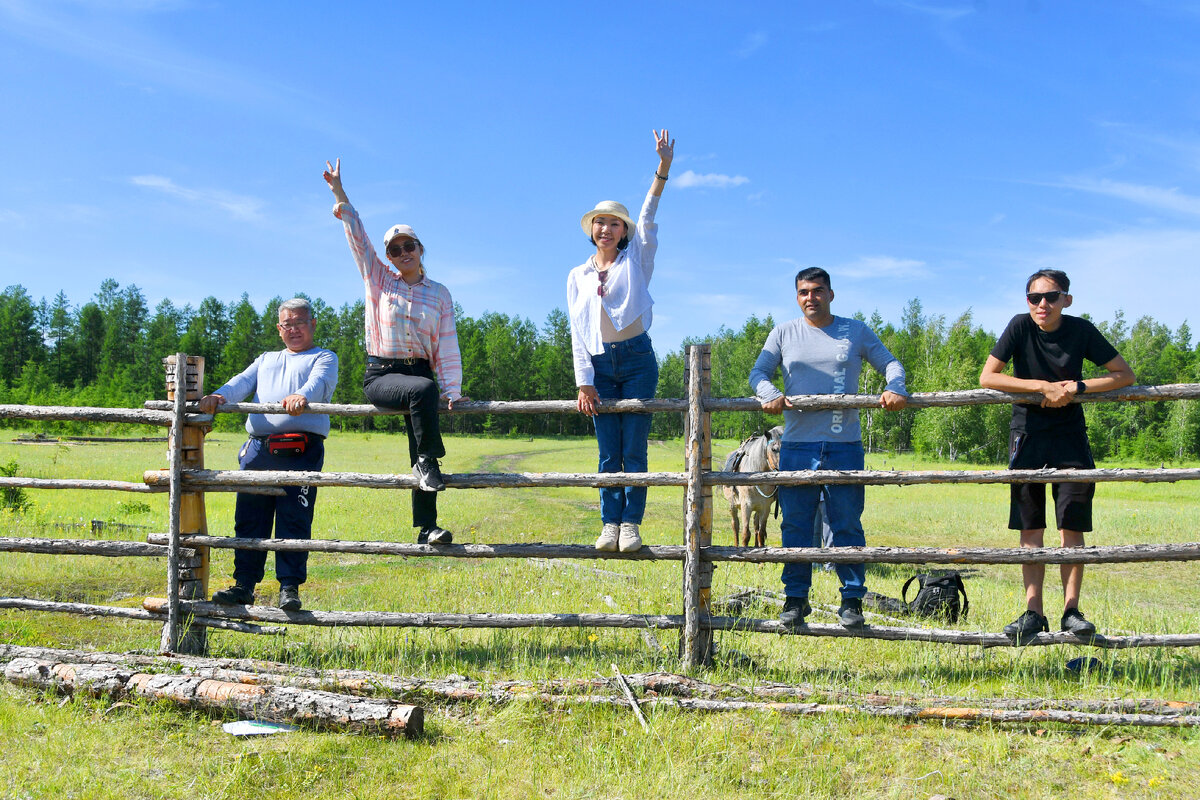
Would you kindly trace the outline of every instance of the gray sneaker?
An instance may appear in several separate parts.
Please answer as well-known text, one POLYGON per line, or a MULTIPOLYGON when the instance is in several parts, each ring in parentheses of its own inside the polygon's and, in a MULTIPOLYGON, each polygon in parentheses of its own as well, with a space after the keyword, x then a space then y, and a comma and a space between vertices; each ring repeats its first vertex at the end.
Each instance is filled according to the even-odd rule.
POLYGON ((861 598, 844 598, 837 612, 840 624, 844 627, 850 629, 855 629, 863 627, 865 623, 865 618, 862 612, 862 603, 861 598))
POLYGON ((619 527, 619 550, 622 552, 635 552, 642 547, 639 525, 635 523, 627 522, 622 522, 619 527))
POLYGON ((605 523, 602 528, 602 532, 595 542, 595 549, 599 551, 614 552, 618 550, 619 539, 620 535, 620 526, 615 523, 605 523))
POLYGON ((811 612, 811 606, 808 598, 787 596, 779 621, 786 627, 791 628, 804 623, 805 619, 811 612))

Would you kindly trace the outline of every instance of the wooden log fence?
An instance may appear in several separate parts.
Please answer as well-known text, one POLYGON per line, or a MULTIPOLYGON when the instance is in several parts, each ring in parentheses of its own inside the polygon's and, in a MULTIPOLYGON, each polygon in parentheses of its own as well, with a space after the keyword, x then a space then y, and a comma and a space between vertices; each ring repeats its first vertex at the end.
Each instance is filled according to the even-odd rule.
MULTIPOLYGON (((701 665, 711 657, 711 632, 719 630, 967 644, 986 647, 1013 646, 999 633, 872 625, 858 631, 814 623, 785 630, 777 621, 713 616, 708 588, 713 565, 720 562, 775 563, 1047 564, 1200 561, 1200 543, 1076 548, 736 548, 711 545, 711 487, 718 485, 798 485, 831 484, 890 485, 1091 482, 1169 482, 1200 479, 1200 469, 986 470, 909 471, 806 471, 755 473, 714 472, 711 468, 711 437, 706 420, 712 412, 759 410, 755 398, 711 398, 705 380, 707 348, 688 349, 688 398, 620 401, 603 404, 599 413, 685 413, 685 471, 649 473, 498 473, 445 475, 448 489, 637 486, 684 487, 686 506, 682 545, 648 545, 636 553, 600 553, 586 545, 470 544, 439 547, 388 542, 245 540, 207 536, 202 529, 203 493, 210 491, 280 491, 282 486, 305 485, 409 490, 417 483, 412 476, 343 472, 252 472, 202 469, 202 437, 214 416, 199 413, 195 402, 202 393, 202 365, 195 376, 189 370, 187 392, 176 392, 170 401, 150 401, 142 410, 0 406, 0 418, 85 419, 169 426, 173 448, 179 448, 188 431, 202 432, 173 456, 170 470, 146 470, 142 484, 70 481, 23 484, 36 488, 83 488, 169 492, 173 517, 167 534, 150 534, 146 547, 168 550, 168 598, 147 598, 141 613, 165 621, 163 648, 175 651, 182 619, 247 626, 259 623, 401 627, 599 627, 680 629, 683 664, 701 665), (291 613, 264 607, 228 607, 207 603, 207 552, 211 547, 461 558, 596 559, 682 561, 685 608, 680 615, 564 614, 469 614, 313 611, 291 613), (185 523, 174 516, 188 498, 199 503, 201 523, 185 523), (180 556, 192 551, 203 564, 202 577, 180 582, 197 571, 180 556)), ((1038 636, 1032 645, 1085 644, 1103 648, 1198 646, 1200 634, 1169 634, 1098 637, 1085 641, 1057 632, 1038 636)), ((912 394, 908 407, 931 408, 1041 401, 1040 395, 971 390, 912 394)), ((576 413, 574 401, 463 401, 443 413, 482 414, 576 413)), ((1137 387, 1076 397, 1075 402, 1156 401, 1200 398, 1200 384, 1137 387)), ((879 400, 875 395, 790 396, 791 405, 802 410, 874 408, 879 400)), ((312 404, 307 412, 356 417, 404 413, 360 404, 312 404)), ((217 413, 283 413, 282 404, 242 403, 221 405, 217 413)), ((45 543, 27 546, 26 552, 85 553, 81 547, 45 543)), ((151 552, 99 546, 92 554, 147 555, 151 552)), ((195 362, 180 354, 169 360, 176 364, 195 362)), ((0 551, 23 549, 0 540, 0 551)))
MULTIPOLYGON (((844 563, 961 564, 1081 564, 1200 561, 1200 542, 1155 545, 1146 544, 1065 548, 912 548, 890 547, 820 548, 747 548, 723 546, 700 547, 698 559, 705 562, 780 563, 844 563)), ((526 543, 429 545, 385 541, 242 539, 225 536, 184 536, 180 539, 184 546, 271 551, 344 553, 348 554, 483 559, 510 558, 570 559, 634 561, 685 561, 688 547, 681 545, 645 545, 636 552, 599 554, 592 545, 526 543)), ((149 543, 162 546, 167 540, 167 534, 153 533, 146 536, 149 543)))

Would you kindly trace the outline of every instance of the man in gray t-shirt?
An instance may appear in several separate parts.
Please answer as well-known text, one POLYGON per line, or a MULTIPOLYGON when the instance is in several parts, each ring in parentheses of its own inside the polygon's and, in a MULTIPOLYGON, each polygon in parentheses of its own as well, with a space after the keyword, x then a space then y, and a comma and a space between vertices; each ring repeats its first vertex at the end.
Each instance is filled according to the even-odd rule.
MULTIPOLYGON (((894 411, 906 407, 905 369, 862 321, 832 315, 829 307, 834 295, 827 271, 809 267, 796 275, 797 301, 804 316, 773 328, 750 374, 750 385, 767 413, 784 413, 785 422, 779 470, 864 470, 864 455, 857 409, 838 409, 814 411, 793 410, 787 396, 819 394, 856 394, 864 358, 888 380, 881 397, 880 407, 894 411), (770 381, 781 368, 786 392, 781 393, 770 381)), ((860 520, 866 494, 862 485, 831 485, 779 486, 778 500, 782 513, 782 543, 784 547, 814 547, 814 522, 820 501, 824 502, 834 548, 866 545, 860 520)), ((781 577, 787 598, 781 620, 787 626, 800 625, 811 610, 808 595, 811 584, 811 564, 785 563, 781 577)), ((838 614, 844 627, 861 627, 864 623, 861 601, 866 592, 864 564, 838 564, 842 601, 838 614)))

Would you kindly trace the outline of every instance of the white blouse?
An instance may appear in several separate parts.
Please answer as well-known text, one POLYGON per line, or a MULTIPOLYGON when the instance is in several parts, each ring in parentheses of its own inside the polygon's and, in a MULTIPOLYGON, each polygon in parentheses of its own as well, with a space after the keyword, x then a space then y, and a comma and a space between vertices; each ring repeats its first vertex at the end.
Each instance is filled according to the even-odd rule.
POLYGON ((591 357, 605 351, 601 330, 601 312, 606 313, 618 333, 641 320, 643 330, 650 330, 653 301, 648 291, 648 284, 652 276, 657 245, 657 224, 653 221, 659 198, 650 191, 645 200, 635 229, 625 250, 620 252, 615 263, 609 267, 602 297, 597 293, 600 285, 599 273, 591 259, 570 271, 567 282, 568 310, 571 326, 573 363, 577 386, 594 385, 594 374, 591 357))

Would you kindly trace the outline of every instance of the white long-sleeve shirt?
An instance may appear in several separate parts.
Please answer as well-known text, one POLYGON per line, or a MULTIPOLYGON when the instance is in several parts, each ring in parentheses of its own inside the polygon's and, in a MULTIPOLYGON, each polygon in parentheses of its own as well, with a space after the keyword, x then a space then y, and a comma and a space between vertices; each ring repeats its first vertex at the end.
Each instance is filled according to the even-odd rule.
POLYGON ((577 386, 594 385, 594 372, 590 356, 604 352, 601 315, 606 314, 618 332, 641 320, 642 330, 651 328, 653 301, 648 291, 648 285, 652 276, 657 245, 657 224, 653 221, 659 198, 651 191, 646 198, 627 246, 607 272, 603 296, 599 295, 600 277, 592 259, 570 271, 567 282, 568 314, 571 324, 573 364, 577 386))

